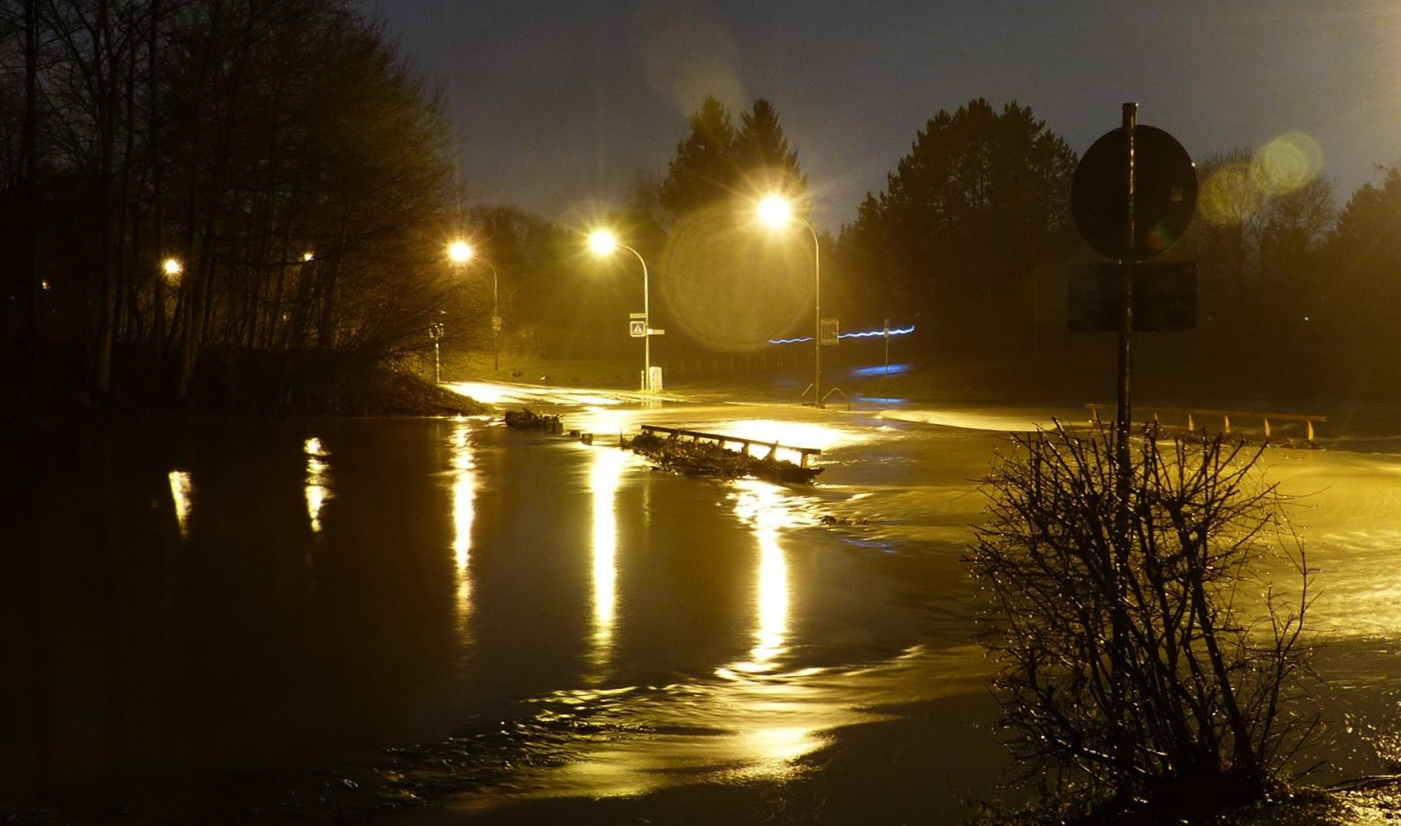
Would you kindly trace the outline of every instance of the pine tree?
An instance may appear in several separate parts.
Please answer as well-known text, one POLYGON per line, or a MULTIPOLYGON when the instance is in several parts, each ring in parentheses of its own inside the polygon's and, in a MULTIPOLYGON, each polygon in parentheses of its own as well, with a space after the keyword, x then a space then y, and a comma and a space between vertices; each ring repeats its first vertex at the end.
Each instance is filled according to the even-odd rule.
POLYGON ((677 156, 670 163, 667 177, 662 182, 659 194, 660 204, 673 215, 680 215, 697 210, 729 196, 734 190, 739 177, 739 168, 735 161, 735 132, 729 112, 714 96, 707 96, 698 111, 689 117, 691 132, 688 138, 677 146, 677 156))

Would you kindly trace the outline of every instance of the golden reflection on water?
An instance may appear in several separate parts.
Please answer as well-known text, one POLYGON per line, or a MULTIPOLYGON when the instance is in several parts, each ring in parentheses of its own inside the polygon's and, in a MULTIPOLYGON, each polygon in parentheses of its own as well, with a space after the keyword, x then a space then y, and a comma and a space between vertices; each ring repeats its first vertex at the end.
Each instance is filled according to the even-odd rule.
POLYGON ((453 544, 456 584, 456 608, 460 632, 467 632, 472 611, 472 584, 470 569, 477 478, 470 425, 465 421, 457 421, 450 437, 451 459, 453 471, 452 496, 452 513, 454 532, 453 544))
MULTIPOLYGON (((760 445, 776 444, 784 445, 774 455, 775 459, 797 463, 801 463, 801 454, 788 448, 814 448, 825 451, 835 447, 857 444, 871 439, 870 433, 863 433, 856 429, 847 429, 822 423, 760 419, 727 421, 721 431, 724 435, 756 442, 750 449, 751 454, 762 457, 768 451, 760 445)), ((739 449, 738 444, 729 444, 730 449, 739 449)))
POLYGON ((318 438, 312 437, 305 440, 304 449, 307 459, 307 467, 305 492, 312 533, 320 533, 322 526, 320 518, 323 507, 333 496, 330 487, 330 479, 329 464, 326 460, 329 455, 318 438))
POLYGON ((193 505, 193 483, 191 474, 185 471, 171 470, 168 475, 170 488, 174 505, 175 514, 182 539, 189 539, 189 520, 193 505))
MULTIPOLYGON (((1307 618, 1308 632, 1320 639, 1395 638, 1401 630, 1401 574, 1396 570, 1394 549, 1401 548, 1401 458, 1390 455, 1321 451, 1291 452, 1279 451, 1266 455, 1265 481, 1279 483, 1279 490, 1291 500, 1287 505, 1291 530, 1297 530, 1307 550, 1307 563, 1314 575, 1307 618)), ((1266 574, 1272 578, 1274 590, 1294 594, 1300 581, 1292 558, 1278 559, 1266 574)))
POLYGON ((787 560, 778 540, 779 528, 790 528, 799 522, 786 488, 755 480, 741 480, 735 483, 736 492, 734 510, 742 520, 753 527, 759 550, 755 587, 756 605, 756 626, 749 660, 726 667, 749 673, 768 672, 785 652, 790 599, 787 560))
POLYGON ((528 769, 512 779, 507 797, 587 796, 596 798, 636 796, 679 784, 709 783, 780 782, 795 779, 811 769, 803 758, 829 745, 834 729, 891 718, 881 708, 944 697, 983 697, 989 668, 980 648, 971 645, 937 651, 916 647, 886 661, 842 668, 809 668, 758 675, 733 672, 719 681, 606 691, 561 692, 538 701, 547 708, 536 718, 552 731, 571 731, 574 719, 589 723, 563 745, 562 761, 552 768, 528 769))
POLYGON ((603 679, 611 657, 616 623, 617 597, 616 590, 617 566, 618 524, 616 508, 616 495, 621 483, 623 471, 629 456, 622 450, 600 448, 592 452, 593 463, 589 478, 589 485, 593 498, 592 527, 592 576, 593 622, 590 659, 598 679, 603 679))

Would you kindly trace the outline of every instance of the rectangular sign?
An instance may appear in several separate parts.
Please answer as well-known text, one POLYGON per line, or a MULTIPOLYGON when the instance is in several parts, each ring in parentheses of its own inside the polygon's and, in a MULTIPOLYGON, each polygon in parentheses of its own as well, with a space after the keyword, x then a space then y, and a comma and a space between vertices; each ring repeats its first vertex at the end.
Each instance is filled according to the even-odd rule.
MULTIPOLYGON (((1133 278, 1133 330, 1139 332, 1187 331, 1195 328, 1197 297, 1197 266, 1192 262, 1169 263, 1152 262, 1135 264, 1133 278)), ((1074 267, 1070 273, 1068 288, 1068 326, 1071 331, 1118 331, 1121 323, 1121 291, 1122 264, 1085 264, 1074 267)))
POLYGON ((634 338, 641 337, 645 337, 647 333, 646 321, 641 319, 634 319, 629 321, 629 335, 634 338))
POLYGON ((820 320, 819 333, 819 345, 823 346, 836 345, 839 340, 839 320, 835 318, 824 318, 820 320))

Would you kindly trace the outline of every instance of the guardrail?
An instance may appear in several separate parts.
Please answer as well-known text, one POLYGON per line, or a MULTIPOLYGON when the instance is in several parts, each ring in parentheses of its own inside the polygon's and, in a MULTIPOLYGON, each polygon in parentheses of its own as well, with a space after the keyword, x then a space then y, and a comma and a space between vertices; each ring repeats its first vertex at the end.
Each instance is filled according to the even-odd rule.
MULTIPOLYGON (((1157 407, 1149 405, 1134 405, 1137 410, 1151 410, 1154 423, 1161 423, 1160 414, 1172 414, 1186 417, 1185 430, 1196 431, 1196 417, 1220 417, 1222 421, 1222 433, 1231 434, 1231 420, 1233 416, 1239 419, 1258 419, 1262 421, 1265 439, 1271 437, 1271 420, 1282 421, 1302 421, 1306 423, 1306 440, 1311 442, 1315 440, 1314 422, 1327 422, 1327 417, 1323 415, 1301 414, 1197 408, 1157 407)), ((1100 410, 1114 411, 1115 405, 1092 403, 1085 406, 1091 411, 1091 421, 1097 425, 1100 421, 1100 410)))

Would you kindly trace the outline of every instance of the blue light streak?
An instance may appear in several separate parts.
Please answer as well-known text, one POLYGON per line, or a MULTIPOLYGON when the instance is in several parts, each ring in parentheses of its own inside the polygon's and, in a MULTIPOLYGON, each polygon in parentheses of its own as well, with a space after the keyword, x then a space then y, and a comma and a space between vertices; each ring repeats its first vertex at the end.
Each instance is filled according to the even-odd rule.
MULTIPOLYGON (((872 330, 846 333, 840 333, 837 338, 841 339, 883 337, 887 334, 885 329, 872 330)), ((767 343, 774 344, 785 344, 809 342, 813 341, 813 336, 785 339, 772 339, 767 343)), ((904 328, 892 328, 887 332, 891 336, 912 334, 916 329, 914 324, 904 328)))

